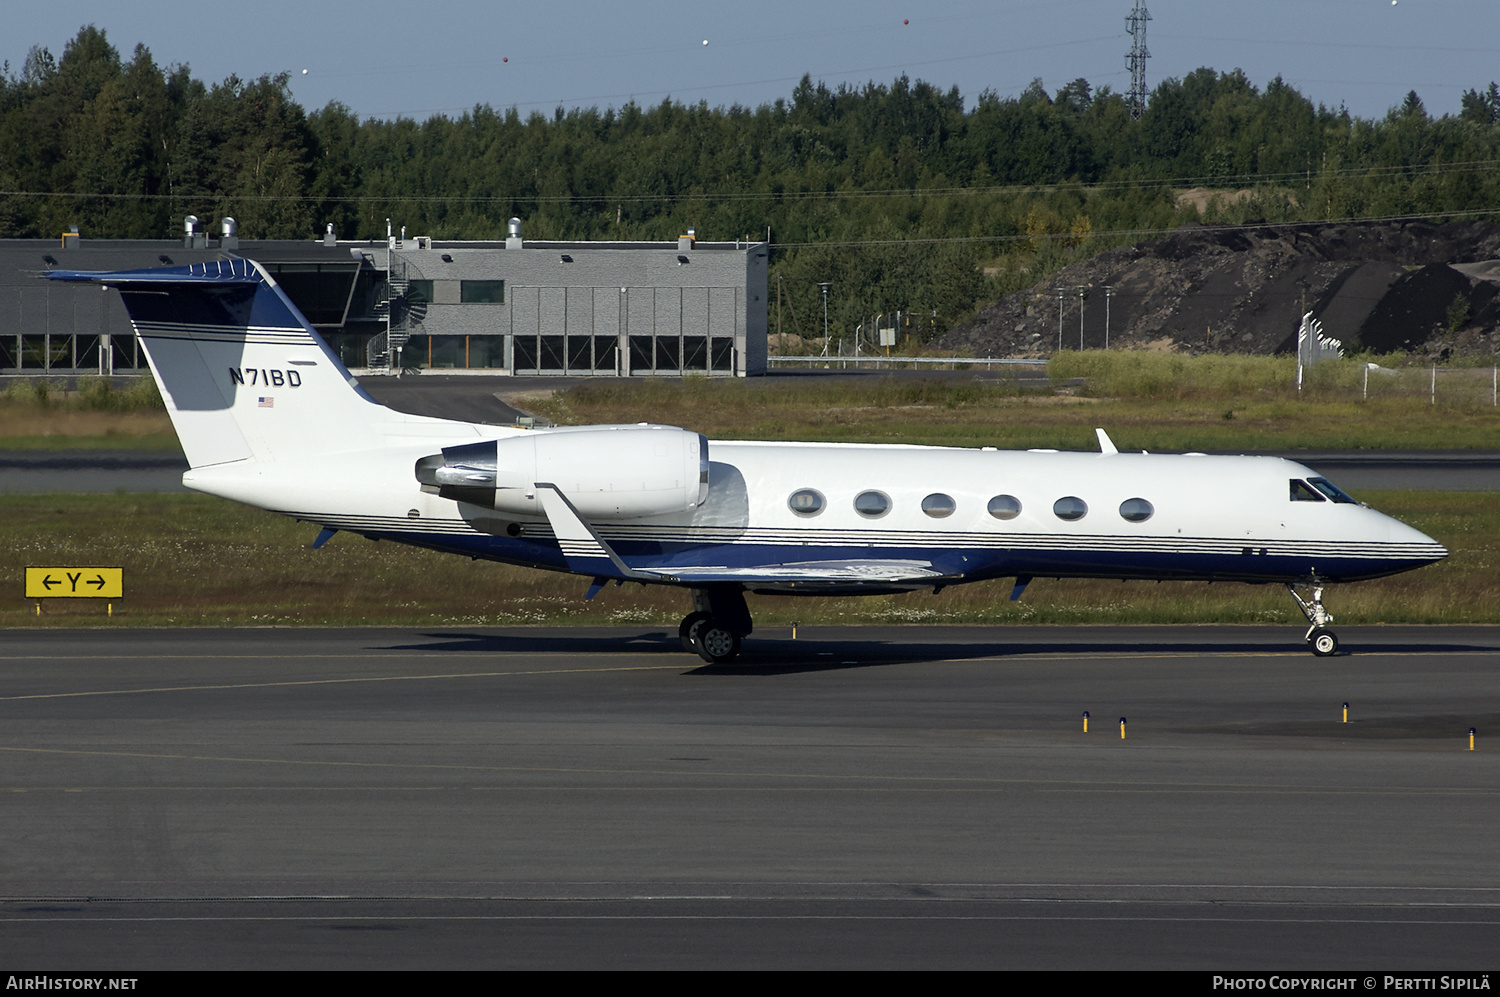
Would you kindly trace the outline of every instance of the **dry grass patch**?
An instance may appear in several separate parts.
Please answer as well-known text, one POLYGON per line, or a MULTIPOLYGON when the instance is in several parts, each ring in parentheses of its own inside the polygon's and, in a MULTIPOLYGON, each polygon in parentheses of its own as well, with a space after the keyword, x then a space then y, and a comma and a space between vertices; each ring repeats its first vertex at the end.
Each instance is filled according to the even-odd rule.
POLYGON ((179 449, 177 438, 166 413, 19 409, 0 405, 0 446, 13 449, 76 449, 80 448, 123 449, 179 449))

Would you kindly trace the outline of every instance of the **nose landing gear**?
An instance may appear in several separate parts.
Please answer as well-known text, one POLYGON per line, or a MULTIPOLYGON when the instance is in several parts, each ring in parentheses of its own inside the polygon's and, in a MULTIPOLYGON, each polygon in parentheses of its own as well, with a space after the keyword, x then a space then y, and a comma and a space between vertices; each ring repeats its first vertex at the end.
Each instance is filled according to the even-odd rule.
POLYGON ((1286 587, 1310 624, 1305 638, 1313 654, 1322 657, 1331 656, 1337 653, 1339 645, 1337 637, 1329 627, 1333 622, 1333 618, 1322 605, 1323 586, 1314 583, 1311 598, 1306 600, 1299 596, 1293 584, 1288 582, 1286 587))

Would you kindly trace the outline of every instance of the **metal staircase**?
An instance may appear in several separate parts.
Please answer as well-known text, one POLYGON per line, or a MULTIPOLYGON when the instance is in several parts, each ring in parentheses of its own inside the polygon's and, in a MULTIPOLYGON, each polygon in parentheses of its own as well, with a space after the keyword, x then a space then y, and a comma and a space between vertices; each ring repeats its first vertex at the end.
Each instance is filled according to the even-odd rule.
POLYGON ((375 308, 376 316, 384 320, 385 330, 371 338, 366 347, 366 364, 371 373, 386 374, 400 371, 399 360, 401 351, 411 336, 412 309, 408 297, 410 282, 405 261, 396 259, 392 253, 387 279, 386 297, 375 308))

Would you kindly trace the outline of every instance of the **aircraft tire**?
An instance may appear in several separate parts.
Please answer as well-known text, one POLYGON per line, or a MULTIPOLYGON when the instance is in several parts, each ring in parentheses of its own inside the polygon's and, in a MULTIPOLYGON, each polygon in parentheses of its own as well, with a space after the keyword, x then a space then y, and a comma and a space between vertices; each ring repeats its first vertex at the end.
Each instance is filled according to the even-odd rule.
POLYGON ((704 624, 713 618, 709 612, 697 611, 686 616, 679 627, 679 636, 683 649, 690 653, 700 653, 697 641, 698 633, 704 624))
POLYGON ((711 664, 725 663, 733 659, 739 653, 741 642, 740 636, 725 629, 710 620, 696 630, 697 644, 696 651, 703 660, 711 664))
POLYGON ((1331 656, 1337 653, 1339 644, 1336 636, 1333 631, 1325 628, 1316 628, 1308 637, 1308 642, 1311 650, 1317 656, 1324 657, 1331 656))

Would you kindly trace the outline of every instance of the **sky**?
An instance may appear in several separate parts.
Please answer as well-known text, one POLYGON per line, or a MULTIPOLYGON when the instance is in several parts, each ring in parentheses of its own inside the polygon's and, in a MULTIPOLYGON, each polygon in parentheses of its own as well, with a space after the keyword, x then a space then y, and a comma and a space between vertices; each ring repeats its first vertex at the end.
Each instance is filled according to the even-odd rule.
MULTIPOLYGON (((185 64, 205 83, 287 72, 294 97, 310 112, 336 100, 362 118, 457 116, 478 105, 551 113, 554 108, 677 102, 753 106, 788 97, 803 73, 830 84, 888 83, 901 74, 962 92, 969 108, 983 90, 1014 96, 1039 77, 1050 93, 1078 77, 1119 92, 1128 90, 1126 17, 1134 0, 861 0, 763 0, 754 4, 609 3, 563 0, 526 4, 473 0, 422 3, 259 0, 253 4, 172 5, 138 0, 55 0, 45 3, 11 1, 0 6, 0 57, 18 74, 32 45, 48 47, 57 57, 82 25, 95 24, 126 59, 141 42, 160 65, 185 64)), ((1461 92, 1500 79, 1500 0, 1257 0, 1149 0, 1147 88, 1200 67, 1243 70, 1258 87, 1279 75, 1312 100, 1366 118, 1382 117, 1414 89, 1433 116, 1458 112, 1461 92)))

